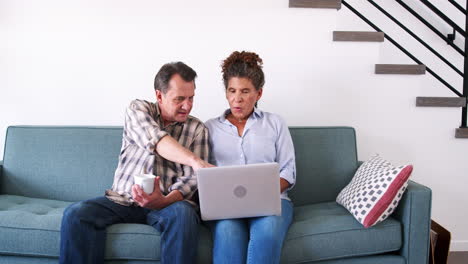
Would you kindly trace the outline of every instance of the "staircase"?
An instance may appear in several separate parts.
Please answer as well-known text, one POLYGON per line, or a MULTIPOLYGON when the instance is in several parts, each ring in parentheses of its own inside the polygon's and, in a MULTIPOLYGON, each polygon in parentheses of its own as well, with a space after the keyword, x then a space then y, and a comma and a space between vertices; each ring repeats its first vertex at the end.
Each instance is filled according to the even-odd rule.
MULTIPOLYGON (((416 107, 457 107, 462 109, 462 120, 460 128, 457 128, 455 132, 455 138, 468 138, 467 117, 468 75, 459 70, 407 28, 389 14, 373 1, 367 0, 404 30, 428 49, 459 74, 464 77, 464 82, 463 93, 461 93, 454 88, 405 49, 366 18, 345 1, 339 0, 289 0, 289 7, 294 8, 323 8, 340 10, 343 4, 368 24, 376 30, 374 31, 333 31, 333 41, 354 42, 383 42, 387 39, 398 48, 416 62, 416 64, 375 64, 375 74, 414 75, 424 75, 427 71, 451 90, 458 96, 456 97, 416 97, 416 107)), ((427 1, 421 1, 428 6, 432 6, 432 10, 440 16, 456 30, 462 35, 466 33, 447 17, 443 18, 444 15, 427 1)), ((465 56, 465 69, 468 61, 464 52, 451 42, 450 43, 450 34, 446 39, 448 44, 465 56)), ((395 0, 420 20, 425 20, 417 14, 400 0, 395 0)), ((446 38, 426 21, 428 27, 441 37, 446 38)), ((461 11, 466 14, 466 9, 461 11)))
POLYGON ((341 7, 341 0, 294 0, 290 0, 289 3, 289 7, 311 8, 321 8, 340 9, 341 7))

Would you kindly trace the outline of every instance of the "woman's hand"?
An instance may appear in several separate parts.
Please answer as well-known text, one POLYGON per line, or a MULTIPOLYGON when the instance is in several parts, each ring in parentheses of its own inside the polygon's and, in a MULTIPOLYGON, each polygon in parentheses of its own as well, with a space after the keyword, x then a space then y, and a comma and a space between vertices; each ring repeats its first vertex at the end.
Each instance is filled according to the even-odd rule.
POLYGON ((286 180, 282 178, 280 178, 280 193, 282 193, 288 188, 289 188, 291 184, 286 180))

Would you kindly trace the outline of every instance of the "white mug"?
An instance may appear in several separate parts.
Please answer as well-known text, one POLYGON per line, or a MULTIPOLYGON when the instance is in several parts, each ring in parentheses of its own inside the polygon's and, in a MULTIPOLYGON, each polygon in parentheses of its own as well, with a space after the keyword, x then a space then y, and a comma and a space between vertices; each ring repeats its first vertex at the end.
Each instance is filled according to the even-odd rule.
POLYGON ((142 188, 145 193, 150 194, 154 191, 154 183, 156 176, 155 176, 151 174, 141 174, 137 175, 134 175, 134 183, 138 185, 142 188))

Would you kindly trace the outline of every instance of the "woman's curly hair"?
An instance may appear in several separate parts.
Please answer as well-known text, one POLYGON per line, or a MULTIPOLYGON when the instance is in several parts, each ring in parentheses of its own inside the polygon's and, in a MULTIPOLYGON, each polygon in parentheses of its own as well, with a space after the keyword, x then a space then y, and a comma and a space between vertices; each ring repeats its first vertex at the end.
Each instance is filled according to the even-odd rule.
POLYGON ((263 62, 257 53, 242 51, 243 52, 234 51, 230 56, 223 61, 221 65, 222 69, 223 77, 223 81, 226 89, 227 89, 230 78, 235 77, 246 78, 250 80, 254 86, 256 90, 262 89, 265 83, 265 79, 262 67, 263 62))

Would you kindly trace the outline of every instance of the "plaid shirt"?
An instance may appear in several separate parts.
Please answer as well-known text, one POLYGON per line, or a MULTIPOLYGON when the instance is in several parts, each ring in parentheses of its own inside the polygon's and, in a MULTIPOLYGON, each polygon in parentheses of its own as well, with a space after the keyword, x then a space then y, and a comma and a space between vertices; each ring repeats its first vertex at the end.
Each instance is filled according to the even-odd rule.
POLYGON ((180 191, 185 199, 193 204, 192 197, 197 189, 197 181, 192 167, 178 163, 169 161, 158 155, 156 151, 156 145, 164 136, 169 135, 176 139, 180 144, 188 149, 203 160, 208 161, 209 157, 209 151, 208 130, 201 121, 191 116, 184 122, 175 122, 164 128, 158 105, 142 100, 133 100, 126 111, 125 122, 123 134, 122 145, 117 170, 116 168, 112 189, 106 191, 106 197, 117 203, 128 206, 134 203, 131 194, 131 188, 134 183, 133 176, 138 174, 147 173, 160 176, 160 189, 164 196, 174 190, 180 191))

